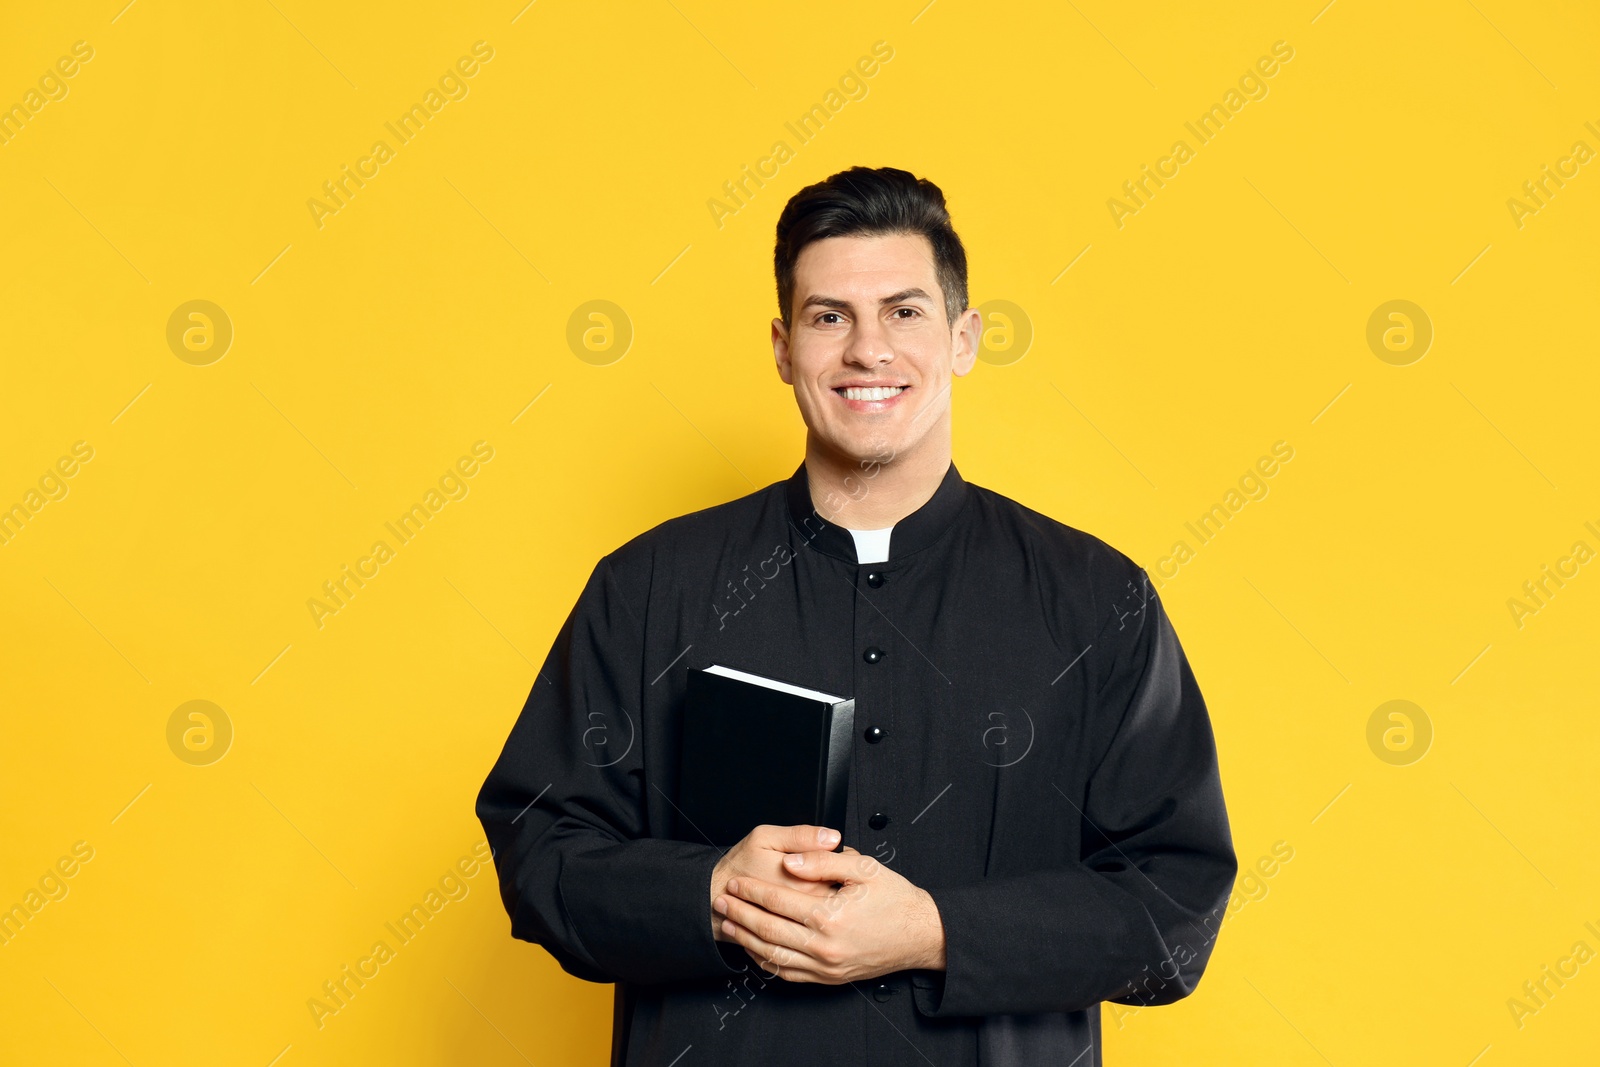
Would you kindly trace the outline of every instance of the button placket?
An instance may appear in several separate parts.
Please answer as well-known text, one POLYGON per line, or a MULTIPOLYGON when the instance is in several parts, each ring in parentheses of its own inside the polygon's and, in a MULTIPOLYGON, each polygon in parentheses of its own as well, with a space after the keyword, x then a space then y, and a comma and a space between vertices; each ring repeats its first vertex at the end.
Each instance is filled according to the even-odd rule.
MULTIPOLYGON (((879 808, 893 796, 895 756, 893 747, 879 747, 888 735, 894 716, 892 673, 895 667, 888 654, 893 631, 890 622, 889 597, 882 592, 890 578, 878 565, 860 565, 855 597, 855 631, 858 636, 857 687, 857 709, 862 718, 862 736, 872 755, 861 760, 863 789, 856 806, 857 816, 872 831, 881 831, 888 823, 890 816, 879 808)), ((878 840, 863 836, 863 842, 878 840)))

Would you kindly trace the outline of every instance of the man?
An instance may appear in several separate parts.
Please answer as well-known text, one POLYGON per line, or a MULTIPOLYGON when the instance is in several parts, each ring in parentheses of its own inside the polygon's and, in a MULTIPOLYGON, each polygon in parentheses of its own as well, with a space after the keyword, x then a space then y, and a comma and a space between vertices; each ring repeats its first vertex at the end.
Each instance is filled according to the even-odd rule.
POLYGON ((1236 869, 1207 709, 1171 625, 1142 568, 1101 541, 963 479, 951 460, 951 379, 973 369, 982 324, 967 302, 966 259, 938 187, 901 170, 852 168, 798 192, 779 218, 775 259, 780 315, 770 328, 779 376, 793 391, 808 431, 804 460, 786 482, 655 526, 598 561, 477 799, 515 937, 541 944, 573 976, 616 984, 612 1065, 1100 1065, 1099 1002, 1154 1005, 1189 995, 1208 961, 1236 869), (715 663, 854 698, 857 718, 844 826, 759 826, 726 853, 708 844, 669 839, 686 671, 715 663))

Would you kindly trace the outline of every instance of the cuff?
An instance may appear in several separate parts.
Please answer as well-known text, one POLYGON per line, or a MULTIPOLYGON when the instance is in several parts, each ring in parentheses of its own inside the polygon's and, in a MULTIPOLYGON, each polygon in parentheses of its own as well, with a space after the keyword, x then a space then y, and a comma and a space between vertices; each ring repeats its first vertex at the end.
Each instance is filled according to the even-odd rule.
POLYGON ((930 890, 941 916, 945 935, 945 968, 942 972, 923 969, 912 972, 913 1004, 924 1017, 963 1017, 1079 1010, 1101 1000, 1112 976, 1138 973, 1139 965, 1129 947, 1150 943, 1155 934, 1141 911, 1122 906, 1111 890, 1086 873, 1067 870, 1041 875, 985 881, 930 890))
POLYGON ((710 890, 712 873, 722 854, 712 846, 658 839, 638 839, 572 860, 563 869, 560 881, 561 896, 575 932, 590 956, 619 982, 658 983, 721 977, 742 970, 731 961, 730 946, 713 938, 710 890))

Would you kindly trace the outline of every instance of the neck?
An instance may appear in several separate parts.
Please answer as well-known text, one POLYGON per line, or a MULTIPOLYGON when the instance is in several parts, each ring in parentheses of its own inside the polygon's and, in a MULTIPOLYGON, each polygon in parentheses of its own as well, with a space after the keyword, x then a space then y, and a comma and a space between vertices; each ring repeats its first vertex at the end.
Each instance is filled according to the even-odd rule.
POLYGON ((897 456, 891 460, 859 459, 826 447, 808 432, 805 465, 813 506, 824 520, 847 529, 881 529, 890 527, 925 504, 935 494, 952 461, 950 434, 939 434, 936 427, 913 453, 897 456))

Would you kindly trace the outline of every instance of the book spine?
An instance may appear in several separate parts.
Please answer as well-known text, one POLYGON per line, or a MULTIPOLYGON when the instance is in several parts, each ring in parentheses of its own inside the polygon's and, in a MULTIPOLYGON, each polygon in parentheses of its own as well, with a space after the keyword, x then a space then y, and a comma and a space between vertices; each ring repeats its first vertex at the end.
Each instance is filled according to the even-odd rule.
POLYGON ((844 825, 847 809, 850 757, 853 739, 855 702, 853 698, 833 705, 829 719, 826 757, 823 762, 822 807, 819 824, 841 831, 841 849, 847 830, 844 825))

